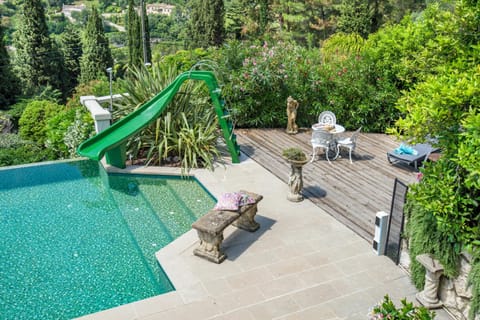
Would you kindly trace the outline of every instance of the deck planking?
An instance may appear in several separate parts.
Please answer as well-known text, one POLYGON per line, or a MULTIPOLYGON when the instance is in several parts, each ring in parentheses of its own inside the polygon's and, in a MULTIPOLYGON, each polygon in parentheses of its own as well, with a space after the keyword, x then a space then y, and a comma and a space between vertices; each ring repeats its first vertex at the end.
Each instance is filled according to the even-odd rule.
MULTIPOLYGON (((304 185, 303 192, 304 196, 369 242, 373 239, 375 215, 380 211, 389 212, 393 193, 394 179, 397 178, 408 185, 416 181, 416 173, 413 169, 400 165, 392 165, 387 161, 386 152, 398 147, 398 142, 392 137, 384 134, 368 133, 361 133, 358 138, 356 150, 352 156, 353 164, 349 162, 348 151, 342 152, 341 157, 328 163, 321 149, 315 161, 304 166, 303 171, 304 185)), ((311 129, 302 129, 295 135, 288 135, 284 129, 237 129, 236 132, 241 151, 287 184, 291 166, 281 157, 282 150, 291 147, 301 148, 307 155, 311 156, 312 152, 310 143, 311 129)), ((349 136, 352 132, 345 132, 343 136, 349 136)))

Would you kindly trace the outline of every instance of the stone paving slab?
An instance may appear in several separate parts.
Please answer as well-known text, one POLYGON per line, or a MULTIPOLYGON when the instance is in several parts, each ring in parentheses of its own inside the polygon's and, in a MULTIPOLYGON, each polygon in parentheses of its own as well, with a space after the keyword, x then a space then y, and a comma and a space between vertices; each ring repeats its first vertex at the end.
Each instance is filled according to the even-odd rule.
MULTIPOLYGON (((213 172, 202 170, 194 171, 195 175, 210 192, 218 198, 223 192, 233 192, 243 189, 263 195, 264 199, 259 203, 256 221, 260 223, 260 229, 251 233, 230 226, 225 230, 223 248, 228 257, 222 264, 211 263, 192 254, 198 240, 195 230, 191 230, 157 253, 157 258, 175 287, 176 291, 83 317, 82 320, 106 319, 127 320, 180 319, 307 319, 335 320, 340 319, 368 319, 367 315, 375 303, 388 293, 396 303, 405 296, 412 302, 416 291, 406 272, 385 257, 376 255, 368 243, 308 200, 298 203, 287 201, 288 186, 252 160, 243 158, 241 163, 218 168, 213 172)), ((158 168, 128 168, 134 172, 157 172, 158 168)), ((441 320, 451 319, 446 312, 440 310, 436 319, 441 320)))

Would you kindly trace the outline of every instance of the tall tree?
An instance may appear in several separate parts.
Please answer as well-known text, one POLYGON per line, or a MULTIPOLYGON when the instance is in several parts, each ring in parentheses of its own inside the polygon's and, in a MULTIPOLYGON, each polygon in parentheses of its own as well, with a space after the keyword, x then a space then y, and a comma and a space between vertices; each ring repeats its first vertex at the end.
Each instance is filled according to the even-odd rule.
POLYGON ((260 0, 259 3, 259 15, 258 22, 259 34, 262 35, 266 32, 269 18, 269 0, 260 0))
POLYGON ((142 47, 141 26, 140 19, 135 8, 134 0, 129 0, 126 21, 127 19, 127 36, 129 65, 131 66, 135 65, 137 66, 142 64, 143 58, 142 47))
POLYGON ((60 56, 49 36, 46 22, 44 9, 41 0, 25 0, 20 10, 18 28, 14 35, 14 44, 16 51, 14 62, 14 71, 20 80, 23 93, 29 95, 40 92, 46 87, 50 87, 56 89, 60 88, 60 83, 58 71, 61 63, 60 56))
POLYGON ((0 109, 6 109, 9 105, 13 104, 18 93, 18 87, 16 84, 16 78, 12 72, 11 68, 10 59, 7 51, 5 46, 3 37, 4 33, 3 27, 0 24, 0 109))
POLYGON ((339 31, 346 33, 357 33, 366 38, 370 32, 372 27, 372 12, 371 12, 368 0, 343 0, 340 9, 340 14, 337 25, 339 31))
POLYGON ((102 21, 98 13, 97 9, 93 7, 88 17, 87 23, 84 35, 82 50, 83 48, 83 53, 80 64, 81 72, 81 83, 86 83, 92 80, 94 80, 106 74, 106 69, 113 66, 113 61, 108 40, 105 35, 102 21))
POLYGON ((306 0, 305 3, 307 10, 309 18, 309 28, 312 30, 308 33, 312 38, 312 44, 318 45, 320 40, 325 40, 331 35, 335 32, 336 23, 336 19, 338 14, 337 8, 341 1, 337 0, 306 0))
POLYGON ((64 33, 60 36, 60 46, 63 57, 64 64, 65 68, 65 73, 63 77, 64 83, 64 92, 69 96, 72 90, 78 85, 79 79, 81 73, 80 66, 80 61, 82 54, 82 44, 80 35, 76 28, 73 25, 69 24, 66 29, 64 33))
POLYGON ((240 39, 245 31, 245 23, 247 11, 245 7, 244 1, 240 0, 231 0, 225 2, 225 30, 227 38, 236 39, 240 39))
POLYGON ((149 22, 148 17, 146 10, 146 6, 144 2, 142 0, 142 9, 141 7, 142 12, 143 24, 143 28, 142 32, 143 42, 142 42, 145 46, 145 50, 144 63, 151 63, 152 59, 152 54, 150 40, 149 22))
POLYGON ((190 25, 188 34, 192 46, 205 48, 211 46, 218 46, 222 44, 224 40, 224 23, 225 9, 223 0, 190 0, 190 18, 189 25, 190 25))

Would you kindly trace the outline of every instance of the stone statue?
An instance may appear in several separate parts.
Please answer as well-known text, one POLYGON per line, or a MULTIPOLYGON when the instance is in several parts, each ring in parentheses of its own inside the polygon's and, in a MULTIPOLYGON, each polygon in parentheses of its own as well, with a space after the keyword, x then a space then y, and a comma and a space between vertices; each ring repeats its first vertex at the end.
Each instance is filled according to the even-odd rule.
POLYGON ((298 127, 295 122, 296 121, 297 111, 299 105, 298 101, 289 96, 287 99, 287 115, 288 119, 286 132, 289 134, 296 134, 298 131, 298 127))

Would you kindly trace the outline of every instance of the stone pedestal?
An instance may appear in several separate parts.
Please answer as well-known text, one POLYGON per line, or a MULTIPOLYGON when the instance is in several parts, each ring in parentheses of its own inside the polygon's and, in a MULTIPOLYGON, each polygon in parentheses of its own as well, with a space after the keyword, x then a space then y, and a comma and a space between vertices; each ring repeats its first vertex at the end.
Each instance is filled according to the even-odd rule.
POLYGON ((289 193, 287 197, 288 200, 294 202, 299 202, 305 200, 301 192, 303 188, 303 178, 302 169, 304 165, 308 162, 308 160, 298 161, 288 160, 291 166, 291 171, 288 184, 289 188, 289 193))
POLYGON ((434 259, 428 254, 417 255, 416 260, 424 266, 426 270, 425 283, 424 290, 420 292, 416 295, 417 300, 424 306, 429 309, 439 308, 443 305, 438 297, 438 293, 440 278, 443 273, 443 267, 438 261, 434 259))

